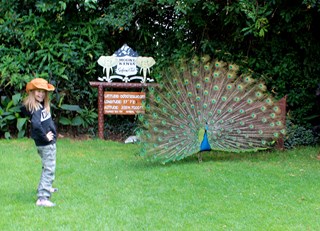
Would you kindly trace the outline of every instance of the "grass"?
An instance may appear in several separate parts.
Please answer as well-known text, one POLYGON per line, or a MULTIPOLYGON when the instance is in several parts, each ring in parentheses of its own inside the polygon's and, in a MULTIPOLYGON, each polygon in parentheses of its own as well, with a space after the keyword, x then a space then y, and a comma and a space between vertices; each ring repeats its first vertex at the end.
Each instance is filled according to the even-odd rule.
POLYGON ((40 208, 35 206, 37 185, 40 176, 41 164, 32 140, 28 139, 19 140, 0 140, 0 230, 7 230, 291 230, 320 230, 320 162, 317 158, 320 147, 306 147, 283 152, 263 152, 242 154, 214 153, 204 155, 202 163, 198 163, 196 157, 191 157, 177 163, 162 165, 148 162, 137 156, 138 146, 134 144, 126 144, 100 140, 77 141, 68 139, 59 139, 57 146, 57 168, 55 185, 59 190, 51 199, 58 205, 54 208, 40 208))

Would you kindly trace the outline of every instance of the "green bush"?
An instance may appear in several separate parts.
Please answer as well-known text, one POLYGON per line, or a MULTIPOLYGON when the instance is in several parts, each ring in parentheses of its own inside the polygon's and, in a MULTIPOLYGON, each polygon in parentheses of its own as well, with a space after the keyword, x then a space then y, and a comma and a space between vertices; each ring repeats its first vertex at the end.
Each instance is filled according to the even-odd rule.
POLYGON ((79 105, 73 105, 63 104, 58 107, 54 105, 53 105, 55 109, 58 113, 56 113, 57 117, 57 121, 59 125, 63 125, 69 132, 70 133, 71 132, 74 136, 80 133, 83 133, 83 129, 85 130, 84 133, 91 133, 92 135, 92 129, 96 123, 97 122, 98 114, 96 113, 94 107, 93 109, 89 109, 86 107, 82 109, 79 105))
MULTIPOLYGON (((78 105, 82 108, 91 108, 91 105, 97 105, 97 89, 92 89, 89 84, 102 74, 102 69, 96 62, 101 55, 110 55, 126 43, 141 55, 154 57, 157 63, 153 68, 153 75, 181 57, 194 53, 209 53, 212 57, 231 62, 236 62, 240 67, 254 71, 254 78, 263 80, 270 91, 278 98, 287 97, 287 108, 294 123, 305 126, 310 122, 305 118, 320 115, 320 108, 316 103, 315 93, 319 80, 320 66, 317 62, 320 58, 319 26, 320 18, 320 2, 315 0, 277 1, 253 1, 249 0, 229 1, 184 1, 182 5, 170 0, 154 1, 137 0, 129 2, 124 0, 114 1, 104 1, 88 0, 84 1, 68 0, 54 1, 32 0, 17 0, 13 1, 1 0, 0 16, 0 84, 1 94, 11 98, 14 92, 24 92, 25 84, 35 77, 45 78, 56 86, 54 104, 58 104, 60 100, 58 95, 64 95, 63 104, 78 105)), ((70 119, 70 112, 61 110, 58 119, 63 116, 70 119)), ((83 122, 78 118, 73 124, 83 122)), ((65 119, 63 123, 71 124, 65 119)))
POLYGON ((119 115, 121 116, 106 116, 105 124, 104 129, 104 135, 106 139, 110 140, 119 141, 123 141, 130 136, 134 135, 138 125, 137 124, 137 117, 133 116, 123 116, 119 115))
POLYGON ((0 138, 4 137, 4 138, 8 139, 12 137, 12 136, 16 136, 20 138, 24 137, 26 130, 27 122, 27 118, 22 118, 20 114, 21 110, 21 101, 22 99, 21 94, 17 93, 18 94, 15 94, 10 98, 6 96, 1 96, 0 109, 0 138))
POLYGON ((291 149, 297 146, 315 145, 319 142, 320 138, 319 134, 318 134, 311 129, 309 128, 304 127, 300 125, 294 124, 289 120, 288 120, 286 124, 287 124, 287 135, 285 140, 284 145, 286 149, 291 149))

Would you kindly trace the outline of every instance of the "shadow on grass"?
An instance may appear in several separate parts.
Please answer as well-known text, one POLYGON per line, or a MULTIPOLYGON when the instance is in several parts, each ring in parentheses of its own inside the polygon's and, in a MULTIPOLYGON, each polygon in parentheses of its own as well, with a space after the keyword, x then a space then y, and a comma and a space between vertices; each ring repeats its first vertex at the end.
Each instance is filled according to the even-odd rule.
POLYGON ((208 162, 229 162, 248 161, 252 162, 261 161, 269 161, 273 159, 279 159, 279 155, 281 154, 281 151, 271 150, 264 150, 266 151, 248 152, 242 152, 236 153, 232 152, 214 151, 207 151, 199 153, 196 153, 183 159, 178 161, 170 162, 164 164, 157 162, 149 161, 142 157, 136 154, 139 163, 135 163, 136 168, 138 164, 141 167, 147 167, 166 166, 168 167, 173 165, 196 164, 200 164, 208 162), (200 159, 198 158, 200 154, 200 159))
POLYGON ((235 153, 231 152, 215 151, 208 151, 204 152, 201 152, 188 157, 180 161, 181 163, 186 162, 184 163, 196 162, 200 163, 211 162, 225 162, 244 161, 264 161, 270 159, 273 155, 273 157, 277 156, 277 152, 270 151, 250 152, 243 152, 235 153))
POLYGON ((15 204, 26 205, 35 204, 37 198, 36 195, 36 190, 28 189, 28 191, 24 190, 23 190, 12 192, 8 196, 10 199, 11 203, 15 204))

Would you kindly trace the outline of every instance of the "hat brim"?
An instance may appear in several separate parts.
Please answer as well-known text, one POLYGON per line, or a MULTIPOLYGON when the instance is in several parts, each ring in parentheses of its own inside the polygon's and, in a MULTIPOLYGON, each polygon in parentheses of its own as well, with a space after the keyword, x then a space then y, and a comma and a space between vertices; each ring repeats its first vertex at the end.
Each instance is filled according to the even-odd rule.
POLYGON ((39 90, 54 91, 55 89, 55 87, 51 84, 43 82, 32 82, 32 81, 28 83, 27 82, 26 91, 28 93, 33 90, 39 90))

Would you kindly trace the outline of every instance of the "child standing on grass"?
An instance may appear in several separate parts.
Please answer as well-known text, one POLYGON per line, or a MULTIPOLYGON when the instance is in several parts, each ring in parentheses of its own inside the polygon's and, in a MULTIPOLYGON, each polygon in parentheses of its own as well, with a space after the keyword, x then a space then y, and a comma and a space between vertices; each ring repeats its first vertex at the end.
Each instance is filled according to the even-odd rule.
POLYGON ((48 92, 52 91, 56 88, 44 79, 40 78, 36 78, 29 82, 26 87, 26 91, 28 94, 23 103, 24 105, 24 109, 30 117, 31 123, 31 136, 34 140, 39 155, 40 155, 42 162, 42 172, 37 191, 37 198, 36 206, 52 207, 56 205, 49 200, 52 193, 58 190, 52 187, 55 176, 56 160, 56 129, 50 113, 50 104, 48 92))

